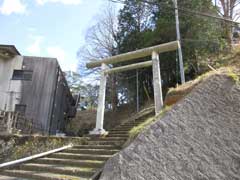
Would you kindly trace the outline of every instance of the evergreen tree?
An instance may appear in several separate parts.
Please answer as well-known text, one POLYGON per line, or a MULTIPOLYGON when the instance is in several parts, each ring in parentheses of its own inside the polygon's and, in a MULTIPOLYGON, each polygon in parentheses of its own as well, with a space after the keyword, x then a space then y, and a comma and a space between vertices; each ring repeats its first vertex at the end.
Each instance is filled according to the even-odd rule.
MULTIPOLYGON (((119 44, 119 53, 122 53, 146 47, 169 42, 176 40, 176 31, 174 7, 172 0, 150 0, 146 1, 136 0, 124 0, 125 4, 119 15, 119 28, 118 32, 119 44)), ((185 68, 187 77, 187 79, 191 79, 200 74, 205 70, 201 65, 205 55, 211 53, 219 52, 220 49, 224 47, 224 39, 222 38, 221 23, 213 19, 204 17, 196 16, 180 11, 180 29, 182 38, 181 40, 183 47, 185 68)), ((174 51, 170 53, 165 53, 160 55, 161 71, 163 82, 163 87, 164 93, 170 87, 179 82, 178 62, 176 62, 177 55, 174 51)), ((217 8, 213 5, 211 0, 181 0, 179 3, 179 8, 191 9, 193 11, 200 11, 205 13, 209 13, 213 15, 218 15, 217 8)), ((150 68, 145 70, 139 70, 142 72, 139 77, 140 81, 141 97, 143 101, 147 98, 144 88, 144 84, 152 85, 152 71, 150 68)), ((136 97, 136 83, 132 79, 129 84, 126 78, 132 76, 137 72, 133 71, 130 72, 126 72, 122 75, 125 79, 119 82, 123 88, 127 87, 131 92, 131 96, 136 97)), ((152 87, 147 86, 149 94, 153 95, 152 87)), ((147 60, 151 57, 137 60, 136 62, 147 60)))

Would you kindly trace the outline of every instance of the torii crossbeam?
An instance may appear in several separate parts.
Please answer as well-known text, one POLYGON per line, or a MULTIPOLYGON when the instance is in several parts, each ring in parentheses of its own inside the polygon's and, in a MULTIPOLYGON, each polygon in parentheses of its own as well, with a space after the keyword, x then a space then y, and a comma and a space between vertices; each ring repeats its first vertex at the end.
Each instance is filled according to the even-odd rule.
POLYGON ((96 121, 96 126, 94 130, 89 133, 91 134, 98 135, 105 134, 106 132, 103 127, 104 120, 105 100, 106 89, 107 75, 112 73, 116 73, 120 72, 152 66, 153 74, 154 94, 155 110, 155 114, 158 114, 161 110, 163 106, 162 90, 161 81, 160 67, 159 58, 159 53, 174 51, 179 48, 179 41, 175 41, 167 43, 158 45, 122 54, 99 60, 96 60, 87 64, 87 68, 93 68, 101 66, 102 71, 101 72, 100 86, 98 104, 97 114, 96 121), (144 62, 122 66, 115 68, 110 68, 106 65, 113 64, 135 60, 139 58, 145 57, 148 56, 152 56, 152 60, 144 62))

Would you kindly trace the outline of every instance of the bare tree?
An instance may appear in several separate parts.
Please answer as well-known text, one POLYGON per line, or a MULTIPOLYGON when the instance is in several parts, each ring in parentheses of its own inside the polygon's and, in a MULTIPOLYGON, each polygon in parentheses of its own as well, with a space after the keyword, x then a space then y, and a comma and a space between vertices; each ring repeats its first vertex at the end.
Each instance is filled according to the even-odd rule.
MULTIPOLYGON (((223 18, 236 21, 239 20, 240 16, 240 0, 216 0, 215 2, 219 9, 219 13, 223 18)), ((232 24, 231 24, 228 22, 224 22, 224 29, 226 38, 228 41, 230 45, 232 41, 232 24)))
POLYGON ((90 61, 104 58, 110 56, 114 55, 116 54, 117 42, 117 17, 116 12, 114 7, 110 5, 109 5, 101 12, 103 13, 98 16, 100 17, 97 21, 97 23, 88 29, 85 39, 86 44, 81 48, 80 49, 78 55, 84 57, 85 61, 90 61))
MULTIPOLYGON (((78 52, 78 56, 80 60, 79 64, 80 68, 80 71, 84 69, 87 61, 88 62, 100 59, 107 57, 112 56, 117 54, 118 41, 117 40, 117 16, 115 8, 110 4, 102 11, 102 12, 96 24, 89 28, 87 34, 85 38, 86 44, 82 47, 80 48, 78 52)), ((115 75, 111 75, 111 82, 110 80, 111 86, 111 97, 113 111, 117 108, 118 100, 116 89, 116 79, 115 75)), ((88 70, 87 72, 85 68, 85 75, 94 74, 98 73, 98 71, 94 70, 96 71, 88 70)))
POLYGON ((239 19, 239 7, 238 7, 240 4, 240 0, 218 0, 217 4, 219 7, 219 12, 223 17, 231 20, 235 20, 239 19))

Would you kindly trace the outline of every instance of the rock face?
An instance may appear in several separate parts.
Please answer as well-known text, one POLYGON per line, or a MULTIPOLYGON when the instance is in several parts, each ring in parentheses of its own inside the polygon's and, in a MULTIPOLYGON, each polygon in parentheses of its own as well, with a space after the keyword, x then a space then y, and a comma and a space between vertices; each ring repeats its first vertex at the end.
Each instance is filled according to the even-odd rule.
POLYGON ((184 99, 177 104, 162 118, 150 126, 134 140, 132 144, 116 155, 106 163, 102 174, 100 180, 240 180, 240 87, 235 82, 225 75, 215 75, 210 77, 199 85, 184 99))

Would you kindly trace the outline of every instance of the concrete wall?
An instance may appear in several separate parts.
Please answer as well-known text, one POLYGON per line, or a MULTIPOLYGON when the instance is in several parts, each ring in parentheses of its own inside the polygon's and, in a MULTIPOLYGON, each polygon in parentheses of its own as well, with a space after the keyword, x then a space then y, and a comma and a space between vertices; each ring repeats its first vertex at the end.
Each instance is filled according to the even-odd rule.
POLYGON ((15 56, 14 58, 10 59, 0 59, 0 110, 10 111, 14 111, 15 109, 15 104, 18 104, 20 100, 21 96, 21 81, 17 80, 11 80, 12 78, 14 68, 15 69, 20 69, 22 68, 23 58, 22 56, 15 56))

